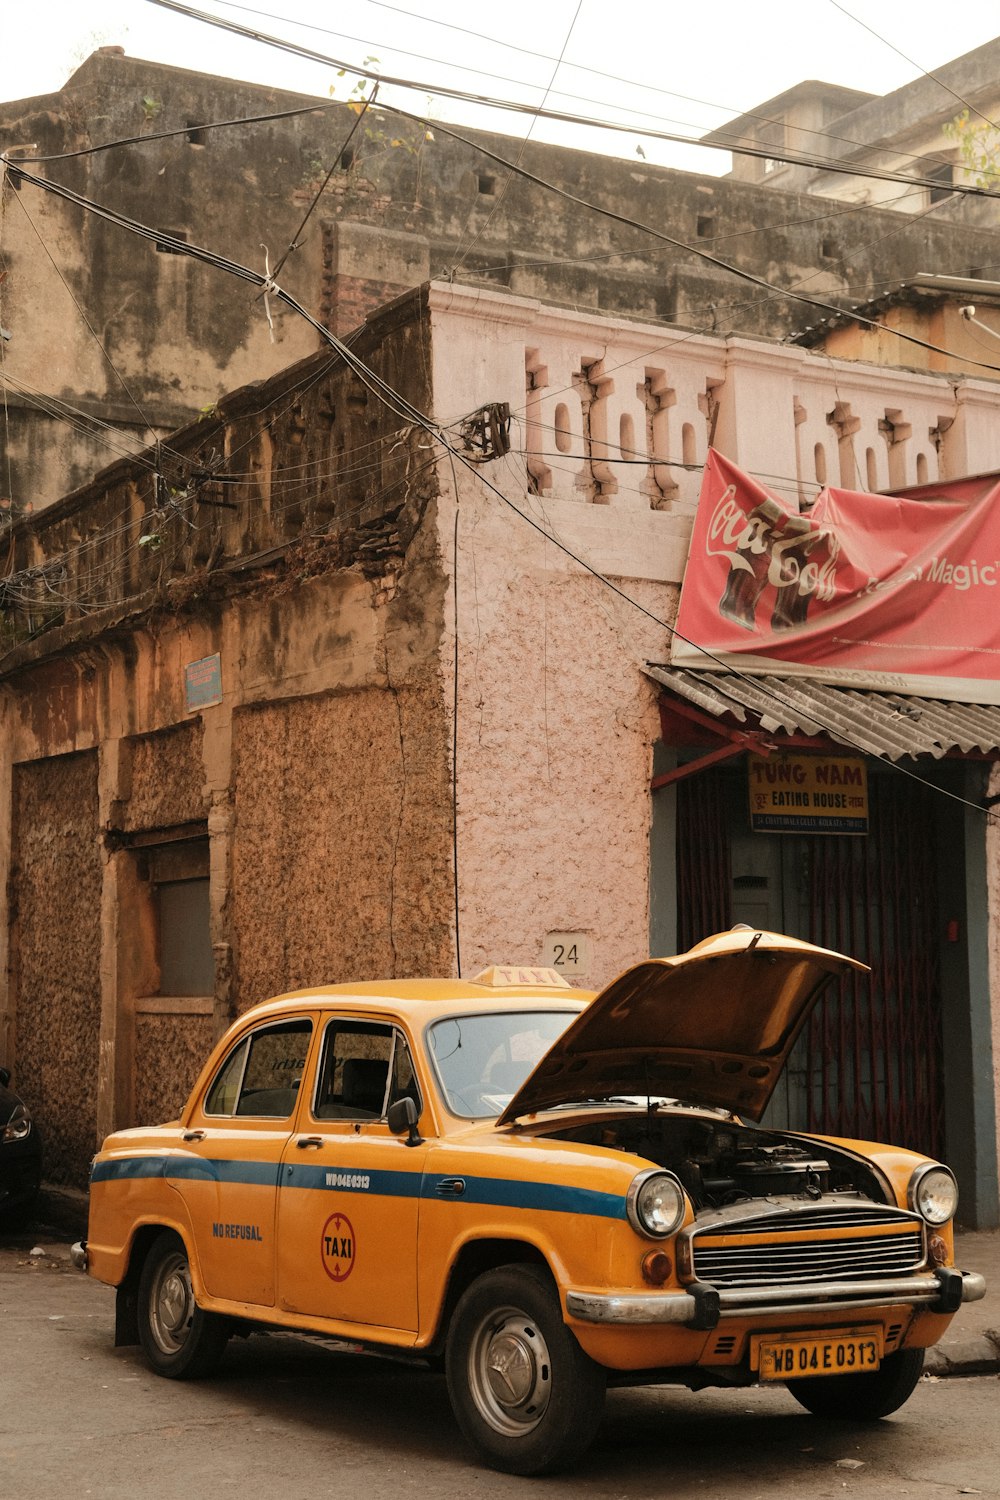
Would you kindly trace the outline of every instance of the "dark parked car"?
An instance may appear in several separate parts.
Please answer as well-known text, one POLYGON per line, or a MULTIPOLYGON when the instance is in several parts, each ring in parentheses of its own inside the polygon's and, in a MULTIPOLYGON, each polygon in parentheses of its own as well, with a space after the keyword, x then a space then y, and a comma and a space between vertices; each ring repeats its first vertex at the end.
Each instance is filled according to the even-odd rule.
POLYGON ((31 1207, 39 1190, 42 1168, 42 1145, 39 1132, 26 1105, 10 1087, 10 1073, 4 1068, 0 1068, 0 1227, 8 1227, 31 1207))

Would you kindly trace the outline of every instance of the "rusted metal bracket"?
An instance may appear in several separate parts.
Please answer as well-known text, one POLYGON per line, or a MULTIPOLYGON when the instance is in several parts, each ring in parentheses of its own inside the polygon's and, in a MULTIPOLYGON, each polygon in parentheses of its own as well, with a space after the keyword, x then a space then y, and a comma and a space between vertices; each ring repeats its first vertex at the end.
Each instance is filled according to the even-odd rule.
POLYGON ((687 762, 671 770, 654 776, 651 782, 652 791, 695 775, 722 761, 747 753, 769 755, 777 746, 765 739, 751 734, 741 735, 730 742, 692 761, 687 762))

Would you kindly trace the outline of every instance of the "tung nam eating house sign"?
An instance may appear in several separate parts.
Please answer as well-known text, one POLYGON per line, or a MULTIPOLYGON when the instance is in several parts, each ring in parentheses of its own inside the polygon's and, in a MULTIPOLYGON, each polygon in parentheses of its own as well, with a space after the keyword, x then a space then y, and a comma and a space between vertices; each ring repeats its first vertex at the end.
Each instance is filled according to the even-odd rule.
POLYGON ((868 830, 868 795, 866 762, 860 757, 835 755, 810 755, 790 753, 748 756, 749 808, 751 830, 755 832, 817 834, 865 834, 868 830))

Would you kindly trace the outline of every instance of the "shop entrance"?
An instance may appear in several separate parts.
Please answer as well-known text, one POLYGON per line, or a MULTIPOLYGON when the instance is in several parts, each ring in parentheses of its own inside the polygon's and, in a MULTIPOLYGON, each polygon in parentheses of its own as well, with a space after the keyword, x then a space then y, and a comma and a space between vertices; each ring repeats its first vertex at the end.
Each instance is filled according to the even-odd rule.
POLYGON ((865 835, 752 833, 749 829, 745 770, 716 767, 677 784, 678 947, 681 951, 708 934, 740 922, 786 933, 858 957, 873 966, 871 976, 853 974, 830 986, 797 1045, 766 1119, 772 1125, 864 1139, 890 1141, 938 1158, 944 1154, 945 1109, 942 1036, 942 944, 947 938, 938 879, 942 864, 937 851, 942 832, 941 799, 931 787, 892 772, 869 775, 869 832, 865 835))

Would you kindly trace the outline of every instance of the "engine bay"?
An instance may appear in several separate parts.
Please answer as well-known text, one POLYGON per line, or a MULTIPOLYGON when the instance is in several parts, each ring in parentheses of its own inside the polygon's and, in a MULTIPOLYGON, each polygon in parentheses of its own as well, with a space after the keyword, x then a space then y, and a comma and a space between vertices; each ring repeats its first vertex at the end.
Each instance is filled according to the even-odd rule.
POLYGON ((888 1200, 877 1175, 864 1161, 825 1143, 817 1143, 791 1133, 762 1129, 732 1120, 657 1106, 554 1131, 556 1138, 623 1151, 673 1172, 683 1185, 696 1211, 720 1209, 743 1202, 778 1197, 817 1200, 831 1193, 858 1194, 880 1204, 888 1200))

